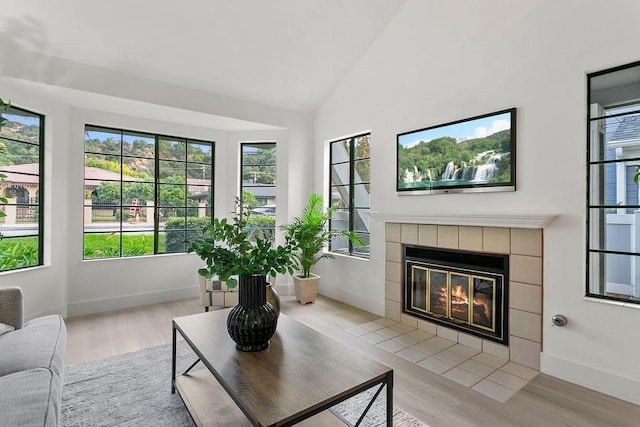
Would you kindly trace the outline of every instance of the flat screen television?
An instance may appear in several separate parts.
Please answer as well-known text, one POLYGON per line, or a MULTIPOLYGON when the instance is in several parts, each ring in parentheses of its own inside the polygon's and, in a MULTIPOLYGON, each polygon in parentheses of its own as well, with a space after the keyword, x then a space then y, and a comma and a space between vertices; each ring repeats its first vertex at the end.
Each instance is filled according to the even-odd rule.
POLYGON ((403 133, 397 135, 397 194, 427 194, 502 191, 515 191, 516 181, 516 109, 512 108, 488 114, 403 133))

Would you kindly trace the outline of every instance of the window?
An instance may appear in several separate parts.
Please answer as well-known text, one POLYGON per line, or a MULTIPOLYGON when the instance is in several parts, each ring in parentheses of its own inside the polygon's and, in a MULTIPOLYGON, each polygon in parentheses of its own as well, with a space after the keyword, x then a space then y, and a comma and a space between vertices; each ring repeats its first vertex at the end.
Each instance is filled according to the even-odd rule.
POLYGON ((214 143, 202 141, 87 125, 85 129, 84 208, 84 258, 88 259, 136 256, 166 253, 185 252, 187 239, 200 231, 204 225, 211 221, 213 206, 214 143))
POLYGON ((44 116, 16 107, 11 106, 2 112, 3 123, 0 129, 0 200, 0 272, 35 266, 43 264, 43 233, 44 143, 44 116))
POLYGON ((248 208, 251 212, 247 226, 251 227, 250 238, 258 235, 263 238, 275 238, 276 200, 276 142, 246 142, 241 144, 241 181, 240 196, 242 205, 248 208))
POLYGON ((640 62, 595 73, 588 75, 588 122, 587 161, 588 190, 587 197, 587 296, 640 303, 640 211, 638 177, 640 162, 640 62))
POLYGON ((336 211, 330 223, 331 230, 348 230, 357 234, 365 243, 363 247, 354 246, 347 238, 343 237, 334 239, 330 244, 329 250, 333 252, 348 254, 365 258, 369 258, 370 210, 370 134, 363 134, 358 136, 342 139, 330 143, 330 205, 336 207, 336 211))

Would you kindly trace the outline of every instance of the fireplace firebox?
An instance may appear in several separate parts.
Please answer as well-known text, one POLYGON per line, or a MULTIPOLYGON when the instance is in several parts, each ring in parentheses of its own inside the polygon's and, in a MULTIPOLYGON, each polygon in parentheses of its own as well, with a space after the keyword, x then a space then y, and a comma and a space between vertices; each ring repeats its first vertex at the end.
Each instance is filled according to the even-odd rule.
POLYGON ((409 245, 403 245, 404 285, 404 312, 442 325, 503 344, 508 346, 508 304, 509 256, 505 255, 473 252, 409 245))

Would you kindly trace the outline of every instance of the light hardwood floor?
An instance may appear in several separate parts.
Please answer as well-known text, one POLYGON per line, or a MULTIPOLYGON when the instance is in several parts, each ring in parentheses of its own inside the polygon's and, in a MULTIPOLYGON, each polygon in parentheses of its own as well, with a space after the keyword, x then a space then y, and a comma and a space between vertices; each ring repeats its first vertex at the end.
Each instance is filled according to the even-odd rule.
MULTIPOLYGON (((423 368, 348 333, 344 330, 380 317, 327 298, 319 297, 316 303, 302 306, 292 297, 281 297, 282 312, 295 319, 393 368, 395 380, 394 389, 394 403, 430 426, 635 426, 640 425, 640 407, 543 374, 539 375, 504 404, 423 368)), ((203 311, 197 298, 66 319, 68 334, 67 352, 65 361, 68 365, 138 350, 171 342, 171 318, 203 311)))

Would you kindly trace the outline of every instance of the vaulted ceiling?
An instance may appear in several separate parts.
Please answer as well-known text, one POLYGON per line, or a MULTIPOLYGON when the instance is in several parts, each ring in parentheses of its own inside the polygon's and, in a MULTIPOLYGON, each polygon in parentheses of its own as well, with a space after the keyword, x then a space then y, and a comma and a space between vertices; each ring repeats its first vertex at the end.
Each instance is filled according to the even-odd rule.
POLYGON ((49 0, 4 0, 0 15, 0 36, 21 49, 80 63, 219 95, 302 112, 313 112, 359 59, 407 0, 182 0, 117 0, 101 1, 49 0))

